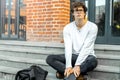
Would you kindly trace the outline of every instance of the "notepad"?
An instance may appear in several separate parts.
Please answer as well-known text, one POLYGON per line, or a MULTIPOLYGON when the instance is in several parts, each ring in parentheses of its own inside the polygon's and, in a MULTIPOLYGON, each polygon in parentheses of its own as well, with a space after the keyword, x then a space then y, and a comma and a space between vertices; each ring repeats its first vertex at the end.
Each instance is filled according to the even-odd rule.
POLYGON ((72 74, 69 76, 64 78, 64 80, 76 80, 76 78, 74 74, 72 74))

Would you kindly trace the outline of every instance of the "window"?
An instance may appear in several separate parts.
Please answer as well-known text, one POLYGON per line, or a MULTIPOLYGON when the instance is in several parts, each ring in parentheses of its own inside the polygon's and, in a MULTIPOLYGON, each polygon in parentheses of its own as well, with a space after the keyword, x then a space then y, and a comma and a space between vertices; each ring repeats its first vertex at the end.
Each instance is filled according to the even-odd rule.
POLYGON ((1 32, 0 30, 0 38, 3 39, 14 39, 14 40, 16 39, 25 40, 26 36, 26 8, 25 1, 27 0, 20 0, 22 1, 18 0, 1 0, 1 6, 0 11, 1 11, 0 15, 1 14, 0 18, 1 22, 0 26, 1 24, 0 28, 1 32))
POLYGON ((98 26, 98 36, 104 36, 105 32, 105 0, 96 0, 96 7, 95 18, 95 22, 98 26))
POLYGON ((20 39, 27 37, 26 36, 26 0, 20 0, 20 10, 19 23, 19 35, 20 39))
POLYGON ((112 36, 118 36, 116 37, 120 36, 120 0, 114 0, 113 5, 113 12, 112 10, 113 14, 112 12, 112 19, 113 17, 112 22, 112 36))

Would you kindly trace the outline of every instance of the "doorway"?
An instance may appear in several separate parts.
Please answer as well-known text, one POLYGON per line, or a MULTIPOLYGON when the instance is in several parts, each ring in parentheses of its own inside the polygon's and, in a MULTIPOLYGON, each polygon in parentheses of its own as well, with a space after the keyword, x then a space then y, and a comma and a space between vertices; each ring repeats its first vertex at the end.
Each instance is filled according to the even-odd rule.
POLYGON ((96 0, 95 3, 95 18, 94 22, 98 25, 98 36, 96 42, 96 43, 107 44, 120 44, 120 19, 117 17, 120 17, 120 0, 96 0))

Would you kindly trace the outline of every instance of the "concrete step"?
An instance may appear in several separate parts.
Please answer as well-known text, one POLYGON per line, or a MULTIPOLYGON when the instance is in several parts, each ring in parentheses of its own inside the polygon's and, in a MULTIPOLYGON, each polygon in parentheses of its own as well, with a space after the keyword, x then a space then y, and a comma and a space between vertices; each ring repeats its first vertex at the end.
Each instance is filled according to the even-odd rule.
MULTIPOLYGON (((51 50, 49 49, 58 51, 61 50, 59 51, 64 51, 64 44, 60 43, 55 43, 51 42, 45 43, 47 42, 36 42, 22 41, 14 41, 4 40, 0 40, 0 45, 3 46, 7 47, 5 46, 10 47, 14 47, 15 46, 17 48, 23 47, 21 48, 25 47, 24 48, 34 49, 34 48, 38 50, 41 49, 51 50)), ((105 51, 103 52, 111 51, 116 51, 114 52, 118 51, 119 53, 120 49, 120 45, 103 45, 95 44, 95 50, 98 51, 105 51)))
MULTIPOLYGON (((36 59, 40 59, 45 60, 48 55, 49 54, 36 53, 32 53, 24 52, 20 51, 22 52, 9 51, 0 51, 0 55, 5 55, 17 57, 24 57, 36 59)), ((52 53, 51 52, 51 54, 52 54, 52 53)))
MULTIPOLYGON (((55 70, 48 66, 44 61, 44 60, 35 59, 25 58, 21 57, 20 59, 20 57, 16 57, 10 56, 0 55, 0 60, 1 58, 0 63, 1 65, 5 66, 9 66, 10 67, 23 69, 27 68, 33 64, 39 65, 50 72, 55 73, 55 70)), ((95 71, 100 72, 108 73, 119 74, 120 72, 120 67, 111 66, 107 66, 101 65, 103 66, 98 65, 98 66, 95 70, 95 71)))
POLYGON ((48 50, 54 51, 52 50, 60 51, 58 50, 63 51, 64 49, 64 48, 63 44, 58 43, 54 43, 48 42, 49 43, 43 42, 30 42, 26 41, 28 42, 24 41, 6 41, 0 40, 0 46, 5 47, 10 47, 8 48, 13 47, 20 49, 18 48, 23 48, 24 46, 24 48, 29 50, 34 49, 38 50, 41 49, 45 50, 43 49, 48 50))
POLYGON ((19 45, 20 46, 21 45, 22 46, 26 45, 24 46, 42 46, 42 47, 44 46, 47 47, 45 46, 50 47, 59 47, 59 48, 64 46, 63 43, 59 43, 51 42, 41 42, 27 41, 21 41, 7 40, 0 40, 0 44, 3 45, 17 45, 15 46, 19 45))
MULTIPOLYGON (((47 80, 58 80, 55 77, 55 73, 56 71, 46 64, 45 60, 48 55, 51 54, 64 54, 64 48, 63 44, 56 43, 52 43, 36 42, 17 41, 1 41, 0 39, 0 63, 2 67, 0 67, 0 71, 2 75, 6 76, 6 78, 1 76, 0 74, 0 78, 2 79, 5 79, 12 75, 14 75, 15 75, 15 73, 13 74, 12 71, 9 74, 8 68, 9 66, 9 70, 11 67, 11 70, 15 68, 16 69, 23 69, 27 68, 32 65, 35 64, 40 66, 45 69, 49 71, 49 75, 51 72, 51 74, 48 78, 47 76, 47 80), (4 68, 6 69, 8 69, 4 71, 4 68)), ((91 71, 89 75, 91 78, 91 80, 120 80, 119 73, 120 75, 120 45, 95 45, 95 51, 99 61, 98 67, 92 72, 91 71)), ((10 78, 10 80, 13 80, 13 78, 10 78)))
MULTIPOLYGON (((8 67, 4 66, 0 66, 0 80, 15 80, 15 75, 19 70, 23 70, 19 68, 8 67)), ((57 79, 55 75, 55 73, 51 73, 49 72, 47 76, 46 80, 63 80, 61 79, 57 79)))
POLYGON ((10 56, 6 55, 8 56, 2 55, 0 55, 1 62, 2 60, 5 61, 3 60, 7 61, 16 62, 27 63, 36 64, 47 65, 45 61, 46 60, 36 59, 31 58, 19 57, 10 56))
MULTIPOLYGON (((29 42, 23 41, 25 42, 19 41, 1 41, 0 39, 0 47, 4 47, 5 49, 3 50, 6 50, 6 46, 8 48, 15 48, 16 49, 17 48, 19 52, 19 49, 24 48, 23 50, 23 51, 27 51, 25 50, 24 49, 31 50, 29 51, 33 50, 31 51, 35 50, 36 52, 40 50, 38 49, 43 50, 47 50, 54 51, 52 50, 56 51, 60 52, 59 51, 63 53, 64 51, 64 45, 59 43, 50 43, 36 42, 29 42)), ((108 52, 109 54, 108 50, 109 51, 111 52, 112 50, 113 52, 111 53, 118 52, 120 51, 120 45, 97 45, 96 43, 95 47, 95 51, 103 51, 99 53, 101 53, 108 52)))
MULTIPOLYGON (((0 77, 5 80, 13 80, 15 79, 15 75, 19 70, 23 70, 19 68, 8 67, 4 66, 0 66, 0 70, 1 74, 0 77), (6 78, 6 76, 7 76, 7 77, 6 78), (7 78, 8 78, 9 79, 7 79, 7 78)), ((49 72, 47 76, 47 80, 55 80, 56 76, 55 78, 55 75, 52 75, 54 74, 49 72)), ((25 67, 24 69, 26 69, 25 67)))
MULTIPOLYGON (((1 71, 0 76, 0 80, 2 79, 3 80, 15 80, 15 74, 20 70, 22 69, 10 67, 2 66, 0 66, 0 73, 1 71)), ((48 73, 47 78, 46 80, 57 80, 55 79, 56 77, 52 74, 54 73, 48 73)))
MULTIPOLYGON (((98 67, 94 71, 97 72, 96 74, 100 73, 99 74, 103 74, 103 72, 106 73, 106 75, 109 75, 110 74, 110 75, 115 75, 116 74, 116 76, 119 74, 120 74, 120 67, 115 67, 115 66, 104 66, 104 65, 98 65, 98 67)), ((13 62, 9 62, 8 60, 7 62, 0 63, 1 65, 8 66, 16 69, 16 68, 24 69, 27 68, 33 64, 30 64, 31 62, 29 62, 27 61, 27 62, 25 62, 27 59, 24 62, 21 61, 21 62, 16 62, 16 63, 15 62, 13 63, 13 62), (12 64, 12 65, 11 64, 12 64), (18 65, 19 65, 19 66, 18 65)), ((53 73, 55 74, 56 71, 50 67, 48 66, 40 66, 46 70, 48 70, 48 72, 53 73)), ((92 76, 91 78, 97 78, 92 76)), ((44 64, 44 65, 47 65, 47 64, 44 64)), ((9 70, 9 69, 6 69, 6 70, 9 70)), ((8 71, 5 71, 5 72, 8 72, 8 71)), ((2 69, 1 67, 0 67, 2 69)), ((14 60, 14 59, 13 59, 14 60)), ((40 63, 41 64, 41 63, 40 63)), ((43 64, 43 63, 42 63, 43 64)), ((4 69, 4 68, 3 69, 4 69)), ((12 69, 11 69, 12 70, 12 69)), ((1 72, 1 71, 0 71, 1 72)), ((13 73, 13 72, 12 72, 13 73)), ((91 74, 91 73, 90 73, 91 74)), ((93 74, 94 75, 94 74, 93 74)))
MULTIPOLYGON (((38 42, 24 41, 18 41, 4 40, 0 40, 0 45, 5 45, 9 46, 7 45, 20 46, 27 46, 36 47, 34 46, 42 48, 41 47, 49 48, 53 47, 57 48, 62 49, 64 48, 64 44, 63 43, 59 43, 47 42, 48 43, 44 42, 38 42)), ((99 44, 95 44, 95 49, 98 50, 104 51, 102 50, 106 51, 110 51, 108 50, 112 51, 111 50, 115 51, 113 50, 118 51, 120 51, 120 45, 109 45, 99 44)))
MULTIPOLYGON (((24 53, 27 52, 27 53, 36 53, 37 54, 38 53, 39 54, 40 53, 40 54, 49 54, 49 53, 55 52, 55 51, 58 52, 57 50, 50 50, 51 49, 47 50, 47 49, 36 49, 36 48, 29 49, 29 48, 19 47, 19 48, 16 48, 15 46, 14 47, 7 47, 7 46, 5 47, 4 46, 0 46, 0 51, 11 51, 12 52, 14 51, 14 52, 24 52, 24 53), (7 47, 7 48, 6 47, 7 47)), ((53 53, 53 54, 58 54, 62 52, 63 53, 62 51, 58 53, 53 53)))
MULTIPOLYGON (((12 59, 16 58, 29 58, 43 60, 45 61, 47 56, 51 54, 58 54, 58 51, 43 50, 39 49, 39 51, 32 49, 31 50, 31 51, 27 49, 23 48, 20 49, 19 47, 19 50, 15 48, 11 48, 7 49, 2 47, 3 48, 0 48, 1 49, 0 54, 0 55, 7 56, 5 55, 12 57, 14 58, 12 59)), ((120 52, 116 52, 116 54, 114 50, 114 54, 110 53, 111 54, 107 53, 107 54, 102 52, 102 53, 97 52, 97 55, 96 53, 98 60, 99 64, 104 65, 119 66, 120 66, 120 64, 117 63, 120 63, 120 54, 117 54, 120 52)), ((64 54, 62 52, 59 54, 64 54)), ((23 60, 24 63, 24 59, 23 60)))
POLYGON ((101 51, 120 51, 120 45, 109 45, 99 44, 95 44, 95 49, 101 51))
MULTIPOLYGON (((0 41, 0 54, 3 54, 3 52, 6 56, 6 54, 9 55, 14 56, 33 58, 43 59, 45 60, 48 55, 51 54, 64 54, 64 48, 63 44, 53 43, 36 42, 32 42, 16 41, 0 41)), ((101 64, 105 64, 105 66, 108 62, 108 65, 114 65, 110 63, 113 63, 115 64, 115 66, 119 66, 120 65, 115 63, 119 63, 120 57, 120 46, 118 45, 95 45, 96 54, 99 60, 100 65, 101 64)))
POLYGON ((120 80, 120 75, 115 73, 111 73, 103 72, 104 73, 97 71, 96 72, 92 72, 89 74, 88 74, 90 77, 90 80, 91 80, 92 77, 92 79, 105 80, 120 80))
MULTIPOLYGON (((10 47, 7 47, 7 46, 0 46, 0 51, 1 51, 1 53, 4 53, 5 51, 8 52, 9 51, 9 52, 16 52, 16 53, 29 53, 30 54, 30 53, 34 53, 34 54, 43 54, 43 55, 48 55, 48 54, 64 54, 64 50, 56 50, 56 48, 52 48, 52 50, 51 49, 42 49, 38 47, 39 49, 36 48, 29 48, 28 46, 27 48, 24 48, 24 46, 22 47, 17 48, 16 46, 13 46, 11 47, 11 46, 10 47), (7 48, 6 47, 7 47, 7 48)), ((120 56, 120 53, 119 53, 120 51, 99 51, 99 50, 95 51, 96 55, 98 55, 101 58, 103 57, 104 58, 104 55, 106 55, 105 58, 107 57, 108 59, 109 57, 107 57, 108 55, 115 55, 115 56, 120 56), (101 55, 101 54, 103 54, 101 55), (101 56, 103 56, 101 57, 101 56)), ((114 56, 109 58, 114 58, 114 56)))
POLYGON ((120 67, 110 66, 98 65, 96 69, 93 71, 88 73, 88 74, 90 77, 91 78, 103 80, 120 80, 120 67))
POLYGON ((5 80, 1 78, 0 78, 0 80, 5 80))
POLYGON ((111 59, 109 59, 105 58, 107 59, 102 59, 98 58, 98 64, 102 65, 115 66, 120 67, 120 60, 114 59, 115 60, 111 59))
POLYGON ((95 68, 94 72, 95 71, 104 72, 112 73, 116 73, 119 74, 120 72, 120 67, 111 66, 99 65, 95 68))
POLYGON ((97 53, 98 63, 98 64, 103 65, 117 66, 120 67, 120 55, 113 54, 109 54, 102 53, 98 54, 97 53))
POLYGON ((0 64, 4 66, 12 67, 17 68, 21 68, 22 69, 30 67, 32 65, 40 65, 38 66, 45 67, 43 68, 51 72, 55 72, 56 71, 47 65, 49 64, 46 64, 45 60, 39 59, 38 59, 29 58, 21 57, 7 56, 9 55, 5 56, 7 55, 0 55, 0 64), (11 64, 12 64, 12 65, 11 66, 11 64))
MULTIPOLYGON (((115 67, 109 66, 105 66, 101 65, 99 66, 95 69, 99 69, 100 70, 96 70, 92 72, 90 72, 88 73, 91 79, 89 80, 97 80, 95 79, 100 80, 119 80, 120 79, 119 76, 120 72, 117 71, 116 69, 116 71, 117 72, 119 73, 113 73, 116 72, 114 71, 110 69, 113 69, 115 67), (107 71, 103 73, 102 71, 107 71), (108 72, 109 70, 109 74, 108 72), (104 69, 101 69, 102 68, 104 69)), ((16 68, 3 66, 0 66, 0 71, 1 73, 0 78, 2 78, 6 80, 14 80, 15 76, 16 73, 20 70, 22 70, 20 68, 16 68)), ((56 79, 55 75, 55 71, 54 73, 49 72, 46 80, 56 80, 54 79, 59 80, 57 79, 56 79)))

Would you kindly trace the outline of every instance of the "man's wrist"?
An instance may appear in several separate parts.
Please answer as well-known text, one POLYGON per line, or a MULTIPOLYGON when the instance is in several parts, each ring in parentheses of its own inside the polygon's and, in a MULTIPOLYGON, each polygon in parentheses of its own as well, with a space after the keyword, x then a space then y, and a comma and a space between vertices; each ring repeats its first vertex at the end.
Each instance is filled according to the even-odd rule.
POLYGON ((76 67, 80 67, 80 65, 75 65, 76 67))

